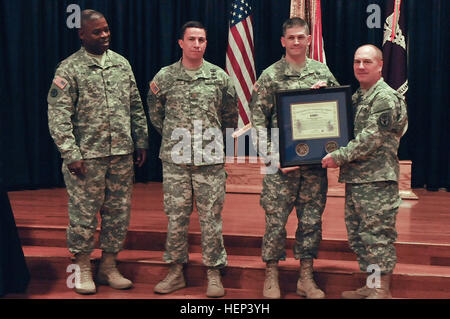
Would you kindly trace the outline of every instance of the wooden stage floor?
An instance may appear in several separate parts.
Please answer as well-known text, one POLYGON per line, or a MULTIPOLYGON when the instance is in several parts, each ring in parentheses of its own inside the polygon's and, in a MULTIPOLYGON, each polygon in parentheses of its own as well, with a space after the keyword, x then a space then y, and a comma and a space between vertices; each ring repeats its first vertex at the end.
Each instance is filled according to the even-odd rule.
MULTIPOLYGON (((414 192, 420 200, 404 200, 400 207, 397 219, 398 242, 413 243, 442 244, 450 244, 450 194, 444 191, 430 192, 423 189, 415 189, 414 192)), ((9 192, 9 196, 17 226, 64 226, 68 224, 67 211, 67 196, 64 188, 26 191, 19 191, 9 192)), ((223 215, 223 233, 229 235, 242 235, 263 236, 265 227, 264 211, 259 204, 259 194, 227 193, 223 215)), ((158 231, 165 232, 167 227, 167 219, 163 211, 163 204, 162 183, 135 183, 132 202, 132 210, 129 230, 158 231)), ((347 239, 344 219, 344 197, 329 197, 323 217, 323 239, 347 239)), ((287 225, 288 238, 294 238, 297 225, 296 214, 292 212, 287 225)), ((190 233, 199 233, 200 229, 196 211, 191 215, 190 233)))
MULTIPOLYGON (((129 231, 124 249, 119 256, 119 267, 126 277, 131 279, 136 285, 131 291, 118 291, 109 287, 99 287, 97 294, 88 297, 79 295, 67 287, 67 265, 71 263, 71 255, 66 248, 65 229, 68 222, 67 211, 67 196, 65 188, 9 192, 10 200, 32 278, 26 294, 11 294, 8 298, 65 299, 84 298, 117 299, 159 299, 164 298, 205 299, 205 270, 202 262, 198 216, 195 209, 191 217, 190 230, 190 263, 184 268, 188 279, 188 287, 166 296, 153 293, 154 286, 167 272, 167 265, 162 260, 167 224, 167 219, 163 210, 162 183, 135 184, 132 200, 132 210, 129 231)), ((446 192, 430 192, 420 189, 414 191, 419 200, 404 200, 400 208, 397 220, 398 239, 397 244, 398 263, 393 275, 392 295, 396 298, 450 299, 450 194, 446 192)), ((254 192, 250 194, 227 193, 223 215, 223 233, 228 256, 228 265, 223 279, 227 292, 226 298, 237 299, 261 299, 266 265, 261 260, 261 241, 265 228, 264 210, 259 206, 259 195, 254 192)), ((354 255, 348 247, 344 218, 344 197, 329 196, 323 218, 323 235, 318 258, 315 262, 315 278, 330 299, 340 298, 341 291, 359 288, 365 275, 360 272, 354 255)), ((287 224, 287 259, 280 264, 280 284, 284 299, 299 299, 295 292, 298 275, 298 262, 291 256, 297 222, 296 213, 292 212, 287 224)), ((92 262, 97 265, 101 250, 95 249, 92 262)))

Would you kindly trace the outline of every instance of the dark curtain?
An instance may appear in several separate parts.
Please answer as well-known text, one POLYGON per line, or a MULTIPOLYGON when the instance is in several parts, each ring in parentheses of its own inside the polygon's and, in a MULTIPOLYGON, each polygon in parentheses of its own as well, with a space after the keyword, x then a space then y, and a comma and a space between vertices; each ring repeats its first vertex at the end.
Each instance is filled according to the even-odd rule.
MULTIPOLYGON (((432 190, 443 188, 450 189, 450 163, 449 92, 450 83, 449 78, 450 63, 448 57, 450 53, 450 33, 447 26, 450 21, 450 1, 440 0, 423 1, 419 0, 405 0, 405 5, 402 14, 406 15, 408 47, 408 73, 409 89, 407 95, 409 122, 409 130, 402 139, 399 151, 399 158, 412 160, 412 186, 417 188, 422 187, 432 190)), ((323 29, 327 63, 332 71, 341 83, 351 84, 355 90, 358 85, 353 75, 352 66, 353 54, 357 47, 366 42, 382 47, 383 29, 367 29, 366 20, 370 13, 366 13, 366 9, 369 4, 378 4, 381 8, 383 26, 386 17, 384 15, 385 1, 365 0, 322 0, 323 29)))
POLYGON ((17 229, 6 190, 0 185, 0 297, 9 293, 20 293, 25 291, 29 283, 30 275, 25 259, 17 229))
POLYGON ((444 0, 440 1, 434 0, 430 1, 408 0, 407 5, 409 14, 408 18, 409 38, 409 60, 408 75, 410 79, 409 86, 408 101, 410 122, 409 145, 410 156, 413 162, 412 173, 412 185, 416 187, 426 187, 431 190, 442 188, 450 189, 450 83, 449 79, 450 63, 450 34, 449 30, 450 18, 450 1, 444 0))
MULTIPOLYGON (((65 11, 69 4, 79 4, 81 9, 92 8, 104 13, 110 25, 112 36, 111 49, 125 56, 133 67, 144 104, 148 89, 148 83, 160 68, 178 60, 181 54, 177 44, 178 29, 188 20, 201 20, 208 29, 208 45, 206 59, 224 69, 228 35, 227 25, 231 0, 94 0, 90 1, 60 0, 0 0, 1 74, 0 131, 4 144, 2 155, 5 159, 5 182, 9 189, 39 188, 64 186, 60 171, 61 159, 48 133, 46 97, 57 63, 77 50, 80 45, 76 29, 67 29, 66 20, 70 14, 65 11)), ((408 76, 410 89, 408 93, 409 131, 402 141, 399 157, 413 160, 412 182, 414 187, 441 188, 449 186, 450 150, 448 121, 449 53, 449 2, 444 0, 406 0, 409 48, 408 76)), ((357 86, 352 69, 353 54, 358 45, 371 42, 381 48, 383 29, 367 29, 366 20, 369 14, 365 11, 369 4, 378 4, 384 16, 384 0, 322 0, 323 33, 328 66, 341 84, 351 84, 354 90, 357 86)), ((280 41, 282 23, 289 15, 290 0, 252 0, 257 76, 265 68, 280 58, 283 53, 280 41)), ((160 138, 149 122, 150 140, 149 159, 143 168, 136 170, 136 182, 161 181, 161 164, 158 158, 160 138)))
POLYGON ((381 9, 381 14, 383 14, 383 1, 366 0, 322 0, 322 15, 323 25, 322 25, 326 58, 327 64, 332 72, 341 84, 350 84, 354 92, 358 87, 358 83, 354 77, 353 72, 353 55, 357 48, 363 44, 370 43, 376 45, 381 48, 383 33, 384 17, 382 16, 382 24, 381 28, 368 28, 366 22, 368 15, 365 10, 369 4, 378 4, 381 9))
MULTIPOLYGON (((27 289, 30 279, 30 274, 25 259, 12 210, 10 204, 7 192, 3 183, 3 165, 0 157, 0 297, 1 297, 9 293, 22 293, 27 289)), ((3 149, 2 144, 0 139, 0 149, 3 149)))

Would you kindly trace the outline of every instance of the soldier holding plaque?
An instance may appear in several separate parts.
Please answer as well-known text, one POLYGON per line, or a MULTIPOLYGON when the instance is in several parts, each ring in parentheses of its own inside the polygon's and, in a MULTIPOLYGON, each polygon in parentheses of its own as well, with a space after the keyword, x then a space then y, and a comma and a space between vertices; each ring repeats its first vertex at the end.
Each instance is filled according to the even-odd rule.
MULTIPOLYGON (((291 211, 296 208, 298 220, 298 226, 294 248, 294 255, 296 259, 300 259, 300 277, 297 284, 297 293, 308 298, 325 298, 324 292, 318 288, 313 278, 313 259, 317 257, 318 248, 322 237, 321 217, 325 207, 327 188, 327 172, 319 164, 299 166, 287 168, 280 168, 273 174, 266 174, 263 181, 263 189, 261 195, 261 204, 265 211, 266 221, 266 231, 263 239, 262 252, 262 260, 267 263, 263 295, 267 298, 281 298, 278 276, 278 262, 285 259, 285 252, 286 224, 291 211)), ((255 84, 252 99, 250 105, 252 126, 257 130, 277 128, 277 114, 275 106, 275 94, 278 90, 293 89, 306 89, 339 85, 335 78, 326 65, 306 57, 306 53, 311 42, 308 25, 302 18, 290 18, 283 25, 283 34, 281 38, 281 44, 286 50, 286 55, 265 70, 255 84)), ((279 154, 269 152, 268 157, 273 161, 278 162, 279 154)), ((300 147, 298 152, 307 152, 306 147, 300 147)), ((267 146, 267 150, 271 150, 270 141, 267 146)))
POLYGON ((361 86, 353 95, 352 102, 355 116, 354 123, 354 139, 349 142, 347 146, 340 148, 324 157, 321 166, 333 168, 340 167, 339 182, 346 183, 345 218, 350 248, 356 253, 361 271, 366 272, 370 266, 379 267, 381 274, 380 287, 370 287, 366 285, 354 291, 343 292, 342 297, 348 299, 378 299, 391 298, 390 287, 391 275, 396 263, 396 251, 394 245, 397 235, 395 225, 398 208, 401 202, 398 189, 399 165, 397 155, 400 139, 406 130, 408 120, 405 100, 402 95, 388 86, 381 77, 383 62, 381 50, 372 45, 364 45, 357 50, 354 56, 354 73, 361 86))

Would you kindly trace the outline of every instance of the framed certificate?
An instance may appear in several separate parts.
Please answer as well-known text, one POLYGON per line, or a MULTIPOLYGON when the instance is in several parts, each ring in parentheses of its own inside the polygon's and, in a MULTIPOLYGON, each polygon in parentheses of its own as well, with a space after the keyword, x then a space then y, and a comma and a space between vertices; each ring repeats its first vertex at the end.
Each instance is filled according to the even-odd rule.
POLYGON ((277 112, 280 142, 280 167, 286 167, 310 164, 319 164, 324 156, 342 146, 346 146, 353 137, 353 123, 351 107, 351 91, 350 86, 340 86, 327 88, 298 90, 284 90, 276 92, 276 108, 277 112))

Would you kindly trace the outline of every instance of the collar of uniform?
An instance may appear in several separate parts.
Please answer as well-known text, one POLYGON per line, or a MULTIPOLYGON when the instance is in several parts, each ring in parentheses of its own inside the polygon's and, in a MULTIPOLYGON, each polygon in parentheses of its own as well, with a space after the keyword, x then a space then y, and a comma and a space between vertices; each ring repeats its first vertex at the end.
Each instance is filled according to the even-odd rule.
POLYGON ((287 63, 285 56, 283 56, 280 61, 282 62, 284 69, 284 75, 289 77, 293 76, 298 77, 303 77, 313 73, 313 72, 309 70, 309 67, 311 63, 311 59, 307 58, 306 57, 305 65, 301 71, 302 72, 299 72, 292 67, 290 65, 288 61, 287 63))
POLYGON ((201 66, 197 71, 194 77, 192 77, 188 74, 185 72, 185 68, 182 64, 182 59, 180 59, 177 63, 177 68, 180 72, 176 72, 177 78, 177 80, 190 81, 192 81, 201 78, 207 78, 205 79, 211 78, 211 71, 209 67, 208 67, 206 62, 203 58, 203 62, 201 66))
POLYGON ((363 92, 361 88, 360 88, 362 95, 362 99, 366 99, 372 95, 375 91, 384 81, 383 77, 382 77, 370 88, 364 94, 363 92))
POLYGON ((85 61, 87 66, 95 66, 101 68, 107 68, 113 66, 119 65, 119 63, 118 63, 112 59, 110 52, 110 50, 105 51, 105 63, 103 67, 102 67, 94 57, 90 56, 84 47, 81 47, 80 52, 84 58, 84 62, 85 61))

